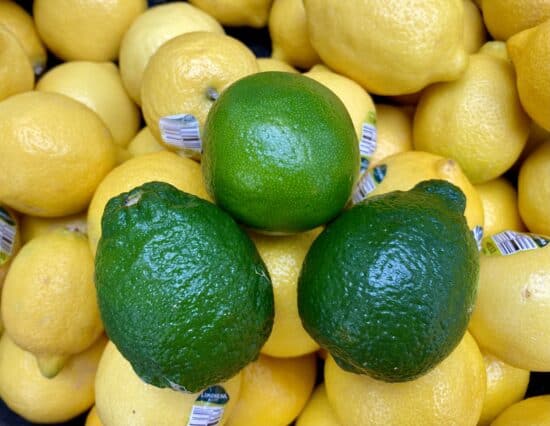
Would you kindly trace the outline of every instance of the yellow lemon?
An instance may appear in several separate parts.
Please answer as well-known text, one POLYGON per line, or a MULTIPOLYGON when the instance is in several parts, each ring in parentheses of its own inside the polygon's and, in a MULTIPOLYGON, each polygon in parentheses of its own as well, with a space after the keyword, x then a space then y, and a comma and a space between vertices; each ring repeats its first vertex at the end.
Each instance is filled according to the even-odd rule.
POLYGON ((98 1, 84 0, 80 1, 66 0, 36 0, 33 4, 33 14, 40 37, 51 51, 60 58, 66 61, 77 60, 100 61, 111 61, 117 58, 122 37, 136 17, 147 9, 147 0, 120 0, 98 1))
POLYGON ((124 88, 116 65, 110 62, 101 63, 81 61, 74 61, 59 65, 48 71, 40 80, 36 86, 36 90, 63 94, 80 102, 87 106, 98 114, 112 134, 114 143, 122 147, 126 146, 138 131, 141 117, 137 107, 128 96, 124 88))
POLYGON ((310 42, 307 27, 306 15, 302 0, 274 0, 269 19, 269 31, 272 42, 272 56, 277 59, 282 60, 292 65, 303 69, 307 69, 320 62, 320 59, 310 42))
POLYGON ((294 420, 305 406, 313 389, 316 371, 315 355, 308 355, 303 357, 283 359, 273 358, 261 354, 258 359, 243 369, 243 378, 240 397, 234 410, 227 423, 228 426, 286 426, 294 420))
POLYGON ((97 409, 96 409, 95 405, 94 405, 87 415, 85 425, 83 426, 103 426, 103 424, 100 419, 97 413, 97 409))
POLYGON ((127 148, 128 151, 132 157, 166 150, 166 147, 158 142, 157 140, 152 134, 147 126, 146 126, 135 136, 129 144, 127 148))
POLYGON ((498 178, 482 184, 475 185, 475 188, 481 199, 483 205, 484 215, 484 235, 489 236, 505 230, 523 231, 524 227, 519 214, 518 206, 517 193, 513 185, 504 178, 498 178))
POLYGON ((303 328, 298 312, 297 299, 297 283, 302 263, 313 240, 318 236, 322 229, 318 228, 308 232, 287 236, 270 236, 250 232, 250 235, 267 267, 272 281, 275 306, 275 316, 272 331, 261 352, 274 357, 294 357, 304 355, 318 350, 319 346, 303 328))
MULTIPOLYGON (((194 424, 188 422, 194 405, 201 393, 184 393, 175 391, 169 388, 160 388, 147 384, 138 377, 129 362, 122 356, 113 343, 109 342, 101 358, 98 369, 95 384, 96 409, 99 417, 106 426, 130 424, 134 426, 166 426, 194 424)), ((218 385, 224 389, 217 389, 218 392, 224 392, 228 398, 227 403, 223 405, 223 416, 218 424, 223 426, 237 403, 241 387, 241 373, 218 385)))
MULTIPOLYGON (((23 92, 32 90, 34 86, 34 73, 30 62, 22 47, 17 40, 8 29, 0 23, 0 101, 10 96, 23 92)), ((4 3, 0 2, 0 7, 4 3)))
POLYGON ((97 244, 101 236, 101 220, 105 206, 110 199, 122 193, 148 182, 155 181, 170 183, 179 189, 202 198, 209 199, 205 188, 201 171, 199 164, 188 158, 183 158, 172 152, 164 151, 139 156, 129 160, 111 171, 99 185, 90 204, 88 211, 88 234, 91 251, 95 255, 97 244))
POLYGON ((22 243, 21 224, 16 212, 9 208, 10 207, 0 205, 0 289, 1 289, 7 273, 12 261, 19 250, 22 243))
POLYGON ((190 4, 182 2, 165 4, 150 8, 136 19, 125 34, 120 47, 119 66, 122 79, 129 95, 137 104, 141 105, 141 88, 144 71, 150 58, 163 43, 181 34, 194 31, 210 31, 223 34, 224 30, 218 22, 211 16, 190 4))
POLYGON ((25 245, 15 258, 5 280, 2 296, 2 317, 6 331, 19 346, 35 355, 42 373, 48 377, 53 377, 60 371, 69 356, 81 352, 90 346, 103 331, 94 284, 94 263, 86 237, 78 232, 59 230, 35 238, 25 245))
POLYGON ((0 0, 0 26, 4 26, 13 34, 20 44, 29 60, 34 71, 38 76, 45 69, 47 57, 46 50, 39 36, 32 18, 24 9, 15 2, 10 0, 0 0))
POLYGON ((509 53, 515 68, 517 79, 517 86, 522 105, 531 118, 546 130, 550 131, 550 45, 547 41, 550 37, 550 19, 538 26, 522 32, 509 39, 507 44, 509 53))
POLYGON ((25 215, 21 217, 21 237, 24 244, 37 237, 51 232, 58 229, 66 229, 72 231, 77 231, 83 234, 87 234, 87 228, 86 213, 79 213, 77 214, 63 217, 53 218, 47 218, 25 215))
POLYGON ((0 147, 0 200, 23 213, 47 217, 69 215, 83 210, 89 201, 97 185, 115 164, 115 151, 110 132, 99 117, 87 107, 63 95, 33 91, 13 96, 0 103, 0 133, 3 142, 0 147))
POLYGON ((486 33, 484 24, 480 10, 472 0, 464 0, 464 43, 466 52, 471 53, 477 52, 486 40, 486 33))
POLYGON ((413 381, 398 383, 390 383, 379 381, 364 375, 358 375, 344 371, 336 363, 332 357, 328 358, 325 365, 325 381, 328 398, 342 425, 351 426, 377 425, 424 426, 476 425, 481 412, 486 386, 485 370, 482 356, 473 338, 467 332, 462 341, 447 358, 427 374, 413 381))
POLYGON ((482 183, 500 176, 511 167, 518 158, 527 140, 530 120, 522 109, 514 81, 514 70, 510 63, 489 55, 477 54, 470 57, 470 64, 465 74, 458 81, 433 85, 424 91, 417 108, 414 120, 413 133, 415 148, 455 159, 461 166, 463 171, 473 183, 482 183))
POLYGON ((272 58, 258 58, 257 61, 260 72, 273 71, 279 71, 284 72, 297 73, 298 71, 290 65, 283 61, 278 59, 272 58))
POLYGON ((254 54, 240 41, 225 35, 208 32, 194 32, 178 36, 163 44, 151 58, 144 72, 141 93, 143 114, 149 128, 158 141, 162 141, 159 129, 159 120, 165 116, 177 114, 192 114, 198 121, 201 128, 213 103, 224 89, 237 80, 247 75, 255 73, 259 70, 254 54))
POLYGON ((393 0, 373 3, 362 0, 352 0, 336 2, 329 0, 304 0, 309 34, 312 45, 323 61, 331 68, 357 81, 371 93, 386 95, 397 95, 413 93, 434 82, 453 80, 459 77, 466 67, 468 59, 464 46, 464 11, 463 0, 439 1, 393 0))
POLYGON ((217 19, 221 23, 230 26, 249 26, 259 28, 265 26, 267 22, 271 5, 273 0, 190 0, 190 3, 205 11, 217 19))
POLYGON ((324 383, 320 385, 315 390, 312 395, 306 406, 300 415, 296 422, 296 426, 341 426, 341 425, 329 403, 324 383))
POLYGON ((487 386, 485 398, 481 415, 478 424, 480 426, 487 426, 505 409, 523 398, 527 389, 530 375, 529 371, 516 368, 505 363, 482 349, 483 359, 485 364, 487 380, 487 386))
POLYGON ((376 104, 376 116, 377 138, 376 149, 371 159, 371 163, 376 163, 385 158, 398 153, 412 150, 413 145, 412 134, 412 114, 405 108, 382 104, 376 104))
POLYGON ((518 181, 518 200, 520 215, 528 229, 532 232, 541 234, 550 235, 550 140, 542 144, 532 153, 528 157, 521 166, 518 181))
POLYGON ((39 423, 49 423, 58 424, 66 421, 86 411, 94 403, 94 383, 97 367, 107 339, 103 336, 87 350, 70 358, 64 369, 54 378, 48 379, 43 376, 37 366, 34 356, 18 347, 5 332, 0 341, 0 396, 12 410, 29 421, 39 423))
POLYGON ((515 404, 506 409, 502 414, 497 417, 491 426, 547 426, 550 422, 550 395, 543 395, 526 399, 515 404))
POLYGON ((507 47, 505 42, 501 41, 492 40, 487 42, 480 48, 478 53, 487 54, 510 62, 510 58, 508 54, 507 47))

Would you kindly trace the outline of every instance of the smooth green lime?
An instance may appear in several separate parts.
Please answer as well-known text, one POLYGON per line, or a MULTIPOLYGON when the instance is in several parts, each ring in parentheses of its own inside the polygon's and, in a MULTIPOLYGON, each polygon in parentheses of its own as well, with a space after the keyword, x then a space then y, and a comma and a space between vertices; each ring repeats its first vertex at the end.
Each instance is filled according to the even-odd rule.
POLYGON ((96 255, 96 285, 101 315, 107 334, 142 379, 155 386, 195 392, 230 378, 257 357, 272 328, 274 309, 272 286, 267 270, 250 239, 227 214, 211 203, 183 192, 168 184, 152 182, 111 199, 107 205, 102 220, 102 235, 96 255))
POLYGON ((256 229, 271 232, 289 233, 307 230, 325 223, 337 215, 347 202, 358 174, 360 161, 358 143, 352 121, 344 105, 334 93, 316 81, 298 74, 279 72, 263 72, 243 78, 224 91, 209 112, 204 129, 202 163, 207 189, 218 204, 240 222, 256 229))
POLYGON ((458 188, 445 181, 432 180, 420 183, 408 192, 396 191, 372 197, 348 210, 328 226, 312 245, 303 264, 299 280, 298 295, 299 312, 305 328, 318 343, 330 352, 343 369, 391 382, 411 380, 426 373, 446 357, 459 343, 466 330, 476 295, 479 267, 479 256, 476 243, 464 219, 465 197, 458 188))

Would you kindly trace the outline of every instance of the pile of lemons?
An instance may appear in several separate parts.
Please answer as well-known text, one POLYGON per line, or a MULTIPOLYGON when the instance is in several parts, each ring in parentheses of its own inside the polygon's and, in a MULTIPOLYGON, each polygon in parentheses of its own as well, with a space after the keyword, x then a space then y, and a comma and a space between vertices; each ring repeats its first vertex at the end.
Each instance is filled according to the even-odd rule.
POLYGON ((277 236, 250 234, 270 273, 274 286, 275 318, 273 330, 258 359, 223 385, 230 397, 222 417, 212 424, 237 426, 325 426, 410 425, 550 425, 550 395, 524 399, 531 371, 550 371, 550 247, 550 176, 550 2, 535 0, 390 0, 372 3, 365 0, 194 0, 149 6, 145 0, 34 0, 31 15, 13 0, 0 0, 0 267, 2 336, 0 340, 0 397, 14 411, 33 423, 60 423, 89 411, 86 425, 187 425, 198 395, 157 388, 142 382, 104 333, 94 287, 94 256, 101 233, 102 212, 109 199, 149 181, 163 181, 208 200, 197 155, 192 156, 164 135, 160 119, 176 114, 193 114, 199 130, 220 93, 241 77, 264 71, 300 72, 330 88, 347 107, 360 141, 367 137, 377 145, 358 184, 372 178, 361 197, 408 189, 425 179, 444 179, 458 186, 468 198, 465 214, 470 229, 483 232, 478 296, 467 334, 450 356, 425 376, 410 382, 387 383, 343 371, 303 329, 297 310, 297 281, 304 256, 322 228, 294 235, 277 236), (268 27, 272 42, 272 58, 257 58, 246 45, 224 33, 231 26, 268 27), (59 58, 62 63, 50 67, 47 56, 59 58))

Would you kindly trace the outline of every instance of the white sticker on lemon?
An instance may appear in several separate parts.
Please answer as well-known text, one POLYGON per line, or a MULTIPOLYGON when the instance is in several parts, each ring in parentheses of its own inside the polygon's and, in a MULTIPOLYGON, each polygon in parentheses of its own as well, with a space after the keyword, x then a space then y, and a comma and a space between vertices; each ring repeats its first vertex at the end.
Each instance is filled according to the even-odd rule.
POLYGON ((374 112, 370 112, 365 123, 363 123, 362 130, 361 138, 359 142, 360 158, 361 163, 360 168, 361 173, 365 172, 368 168, 370 161, 376 150, 377 144, 377 137, 376 118, 374 112))
POLYGON ((526 251, 539 249, 544 247, 550 243, 550 238, 528 233, 522 233, 514 231, 504 231, 485 238, 482 242, 482 252, 487 255, 495 255, 506 256, 515 254, 526 251))
POLYGON ((201 393, 195 402, 192 408, 187 426, 218 426, 224 414, 224 406, 229 402, 229 396, 222 386, 216 385, 208 388, 201 393))
POLYGON ((375 167, 371 170, 364 173, 359 180, 352 195, 352 201, 354 205, 364 200, 382 181, 386 177, 387 167, 384 163, 375 167))
POLYGON ((202 143, 200 135, 200 129, 198 120, 191 114, 178 114, 162 117, 159 119, 159 127, 162 140, 168 145, 180 149, 191 156, 202 153, 202 143))
POLYGON ((11 216, 8 211, 0 207, 0 265, 2 265, 8 261, 13 254, 14 250, 15 241, 16 235, 16 224, 15 220, 11 216))

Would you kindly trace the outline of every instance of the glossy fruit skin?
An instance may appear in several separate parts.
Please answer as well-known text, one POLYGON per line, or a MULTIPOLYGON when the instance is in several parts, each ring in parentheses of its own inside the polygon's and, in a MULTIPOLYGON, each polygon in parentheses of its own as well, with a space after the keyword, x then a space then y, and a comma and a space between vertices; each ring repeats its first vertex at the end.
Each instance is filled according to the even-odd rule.
POLYGON ((329 225, 313 244, 302 266, 298 290, 298 306, 304 327, 321 346, 329 351, 343 370, 368 375, 391 383, 411 380, 428 372, 452 351, 464 335, 475 299, 479 269, 479 256, 475 242, 463 216, 465 199, 461 191, 447 181, 423 181, 407 192, 397 191, 370 198, 350 209, 329 225))
POLYGON ((270 334, 274 313, 272 288, 268 272, 252 242, 231 218, 211 203, 180 191, 167 183, 151 182, 111 199, 107 205, 102 222, 102 235, 96 256, 96 285, 101 314, 108 335, 141 378, 149 384, 190 392, 195 392, 230 378, 258 356, 261 347, 270 334))
POLYGON ((304 76, 281 72, 264 72, 245 77, 225 90, 209 112, 203 136, 202 168, 208 190, 220 207, 226 210, 238 221, 258 230, 273 232, 291 233, 308 230, 325 223, 339 213, 347 202, 359 171, 359 159, 358 142, 350 116, 341 101, 326 87, 304 76))

